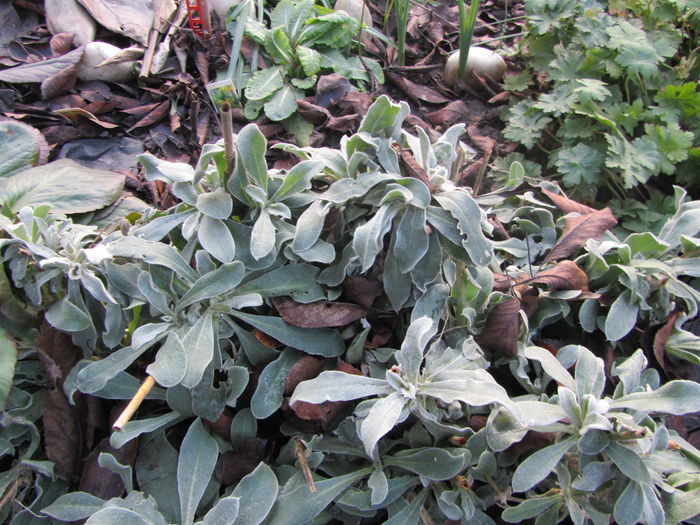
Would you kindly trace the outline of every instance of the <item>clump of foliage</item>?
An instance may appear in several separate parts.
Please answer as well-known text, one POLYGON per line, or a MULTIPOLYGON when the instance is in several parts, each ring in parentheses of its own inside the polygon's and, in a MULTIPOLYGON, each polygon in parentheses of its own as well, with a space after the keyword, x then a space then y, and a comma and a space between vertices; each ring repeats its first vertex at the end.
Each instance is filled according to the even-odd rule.
POLYGON ((296 100, 304 98, 306 92, 315 87, 320 74, 334 72, 343 76, 358 87, 368 84, 372 75, 383 83, 383 73, 378 63, 370 58, 361 58, 354 53, 353 40, 358 37, 361 23, 343 11, 319 13, 322 8, 315 4, 314 0, 281 0, 269 14, 269 24, 252 16, 248 16, 250 10, 239 8, 229 27, 234 36, 243 26, 243 34, 258 45, 269 67, 254 72, 246 79, 243 92, 246 100, 244 107, 246 118, 254 121, 262 110, 271 121, 284 121, 291 130, 298 130, 301 124, 293 119, 296 112, 296 100))
MULTIPOLYGON (((697 29, 700 20, 697 8, 693 3, 662 0, 617 2, 559 0, 553 1, 527 0, 528 34, 523 43, 524 61, 545 83, 544 90, 532 98, 516 99, 505 115, 505 136, 529 149, 537 145, 549 152, 548 162, 563 184, 580 196, 591 199, 603 188, 623 199, 629 190, 657 175, 670 176, 675 184, 693 184, 697 177, 700 130, 700 95, 695 82, 700 71, 695 55, 699 43, 697 29)), ((528 70, 507 80, 506 89, 526 92, 533 81, 528 70)))
MULTIPOLYGON (((372 105, 356 133, 343 139, 338 149, 278 145, 301 160, 288 171, 267 169, 265 138, 255 125, 245 126, 235 138, 236 157, 230 173, 222 143, 205 146, 196 167, 142 155, 146 178, 167 183, 182 202, 166 212, 147 212, 108 231, 78 224, 41 206, 2 219, 3 305, 31 305, 53 329, 69 335, 82 352, 75 365, 41 374, 38 361, 52 363, 36 345, 33 321, 15 317, 3 306, 0 351, 8 356, 1 373, 3 488, 22 478, 29 490, 14 497, 28 507, 10 517, 15 525, 33 517, 63 521, 158 523, 359 523, 364 516, 412 525, 423 519, 492 523, 497 516, 511 523, 538 516, 539 522, 650 523, 679 522, 697 513, 700 452, 664 425, 663 415, 694 412, 700 385, 690 380, 662 381, 636 333, 664 324, 660 349, 697 363, 700 338, 683 329, 683 321, 698 314, 700 206, 677 189, 673 215, 661 231, 618 238, 609 230, 616 222, 609 209, 594 210, 562 196, 552 184, 478 198, 451 182, 467 152, 459 140, 465 126, 452 126, 433 144, 419 128, 416 136, 400 129, 410 109, 383 96, 372 105), (146 375, 156 382, 138 416, 109 437, 112 448, 99 454, 99 464, 117 476, 127 493, 105 499, 76 489, 64 458, 55 455, 39 416, 41 402, 85 398, 130 399, 146 375), (265 420, 279 423, 275 451, 228 485, 217 465, 269 431, 265 420), (133 462, 120 462, 115 455, 138 442, 133 462), (604 363, 605 344, 615 348, 614 359, 604 363)), ((15 511, 5 506, 0 519, 15 511)))

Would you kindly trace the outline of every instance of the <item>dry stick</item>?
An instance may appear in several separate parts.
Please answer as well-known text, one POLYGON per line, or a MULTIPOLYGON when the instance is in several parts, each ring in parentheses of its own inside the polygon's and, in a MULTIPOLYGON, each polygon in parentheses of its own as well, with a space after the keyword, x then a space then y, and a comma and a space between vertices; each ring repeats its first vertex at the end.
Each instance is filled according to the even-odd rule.
POLYGON ((230 103, 224 102, 221 106, 220 110, 222 122, 222 130, 224 142, 226 162, 226 174, 227 176, 231 174, 233 170, 233 164, 235 152, 233 141, 233 137, 232 116, 230 103))
POLYGON ((300 438, 297 436, 295 436, 295 448, 296 456, 305 479, 307 487, 311 493, 316 493, 317 489, 314 482, 311 471, 305 457, 305 450, 300 438))
POLYGON ((154 385, 155 381, 152 376, 147 376, 142 385, 134 395, 126 407, 112 426, 113 431, 121 431, 131 418, 145 397, 154 385))
POLYGON ((477 175, 473 188, 473 195, 476 196, 479 194, 480 187, 482 183, 484 175, 489 163, 492 154, 492 150, 487 150, 483 159, 483 163, 477 175))

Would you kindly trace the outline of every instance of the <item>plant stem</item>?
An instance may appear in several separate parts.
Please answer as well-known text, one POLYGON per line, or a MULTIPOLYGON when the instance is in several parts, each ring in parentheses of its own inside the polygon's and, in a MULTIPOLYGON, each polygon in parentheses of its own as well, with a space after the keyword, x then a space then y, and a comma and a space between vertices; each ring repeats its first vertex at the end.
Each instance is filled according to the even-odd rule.
POLYGON ((397 40, 398 54, 399 66, 405 66, 405 47, 407 23, 407 18, 409 7, 409 0, 394 0, 394 8, 396 24, 397 40))
POLYGON ((222 130, 225 150, 226 168, 224 184, 225 183, 233 170, 235 152, 234 147, 231 107, 228 102, 224 102, 221 106, 220 110, 222 122, 222 130))
POLYGON ((155 384, 155 381, 152 376, 147 376, 142 385, 134 395, 126 407, 112 426, 113 431, 121 431, 131 418, 145 397, 155 384))
POLYGON ((459 57, 458 78, 463 78, 465 74, 468 55, 475 24, 476 18, 478 11, 480 0, 472 0, 468 12, 463 0, 458 0, 460 25, 459 32, 459 57))
POLYGON ((311 493, 316 493, 317 489, 314 482, 310 468, 306 460, 305 454, 305 450, 300 438, 297 436, 295 436, 295 453, 298 461, 306 482, 308 488, 311 493))

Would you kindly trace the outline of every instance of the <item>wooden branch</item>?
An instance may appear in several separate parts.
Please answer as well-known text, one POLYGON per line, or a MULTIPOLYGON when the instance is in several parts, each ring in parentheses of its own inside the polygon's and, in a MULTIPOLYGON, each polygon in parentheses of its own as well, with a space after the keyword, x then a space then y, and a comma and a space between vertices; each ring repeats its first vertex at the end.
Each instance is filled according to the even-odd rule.
POLYGON ((131 418, 140 405, 143 400, 155 384, 155 381, 152 376, 147 376, 142 385, 134 395, 127 406, 120 415, 113 425, 113 431, 121 431, 131 418))

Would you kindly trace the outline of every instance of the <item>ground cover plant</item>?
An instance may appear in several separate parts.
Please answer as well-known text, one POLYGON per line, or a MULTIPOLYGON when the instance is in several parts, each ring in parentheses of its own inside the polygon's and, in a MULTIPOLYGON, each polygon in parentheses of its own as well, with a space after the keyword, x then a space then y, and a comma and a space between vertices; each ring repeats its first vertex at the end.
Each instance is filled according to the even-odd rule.
MULTIPOLYGON (((242 122, 232 133, 231 108, 223 107, 224 138, 203 144, 194 161, 146 152, 138 156, 143 182, 113 171, 79 168, 64 159, 47 163, 46 143, 32 127, 3 121, 0 199, 0 521, 11 523, 336 523, 697 523, 700 506, 700 455, 693 427, 699 399, 700 203, 680 172, 653 216, 621 216, 605 204, 574 200, 554 181, 535 176, 536 156, 495 145, 477 131, 484 119, 453 124, 447 116, 463 111, 455 101, 439 112, 440 128, 422 126, 413 106, 382 95, 356 115, 336 116, 309 97, 298 101, 294 118, 326 118, 330 140, 314 145, 268 138, 275 121, 242 122), (80 180, 82 192, 65 191, 65 169, 80 180), (122 192, 130 181, 148 203, 122 192)), ((267 35, 258 50, 304 30, 273 23, 252 28, 267 35)), ((408 93, 437 101, 438 91, 401 81, 390 70, 387 77, 408 93)), ((311 3, 281 1, 275 17, 310 14, 311 3)), ((558 5, 527 3, 532 25, 558 5)), ((489 91, 494 83, 475 77, 454 89, 489 91)), ((273 67, 293 85, 295 59, 273 67)), ((404 43, 408 62, 418 49, 409 32, 404 43)), ((351 91, 348 100, 360 106, 370 97, 351 91)), ((325 11, 319 7, 303 27, 315 26, 325 11)), ((515 91, 513 76, 504 83, 515 91)))

